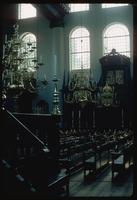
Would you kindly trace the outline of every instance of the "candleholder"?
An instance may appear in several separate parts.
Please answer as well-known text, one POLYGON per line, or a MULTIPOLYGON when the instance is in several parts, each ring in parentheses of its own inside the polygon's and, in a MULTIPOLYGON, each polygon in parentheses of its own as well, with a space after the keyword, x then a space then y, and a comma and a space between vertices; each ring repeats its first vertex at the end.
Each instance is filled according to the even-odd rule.
POLYGON ((38 62, 36 57, 33 55, 32 57, 32 54, 36 48, 36 46, 33 46, 33 43, 29 41, 27 43, 22 39, 21 38, 19 34, 19 25, 17 24, 13 26, 13 33, 11 33, 10 38, 9 40, 6 33, 5 37, 5 41, 3 45, 3 56, 2 61, 3 67, 2 78, 2 82, 3 90, 6 90, 7 96, 13 96, 11 97, 17 96, 21 96, 19 95, 25 91, 23 90, 27 90, 32 93, 36 93, 36 84, 33 84, 35 77, 38 62))
POLYGON ((56 76, 57 75, 54 75, 53 82, 54 82, 54 86, 53 99, 53 106, 52 113, 50 114, 55 115, 61 115, 61 112, 59 106, 59 93, 57 87, 58 80, 56 76))
POLYGON ((124 127, 124 111, 122 107, 121 114, 121 126, 123 130, 124 127))
POLYGON ((95 121, 95 107, 93 110, 93 128, 94 130, 96 125, 94 124, 96 124, 95 121))

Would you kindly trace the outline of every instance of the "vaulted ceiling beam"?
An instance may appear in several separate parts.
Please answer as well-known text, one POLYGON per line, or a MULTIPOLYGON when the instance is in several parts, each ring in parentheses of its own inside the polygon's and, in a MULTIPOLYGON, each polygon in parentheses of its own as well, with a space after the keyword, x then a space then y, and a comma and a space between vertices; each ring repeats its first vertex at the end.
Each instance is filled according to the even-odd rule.
POLYGON ((50 27, 52 28, 58 26, 63 26, 64 16, 69 13, 69 9, 68 6, 67 6, 64 4, 59 3, 57 4, 33 4, 36 8, 38 11, 39 12, 50 21, 50 27))

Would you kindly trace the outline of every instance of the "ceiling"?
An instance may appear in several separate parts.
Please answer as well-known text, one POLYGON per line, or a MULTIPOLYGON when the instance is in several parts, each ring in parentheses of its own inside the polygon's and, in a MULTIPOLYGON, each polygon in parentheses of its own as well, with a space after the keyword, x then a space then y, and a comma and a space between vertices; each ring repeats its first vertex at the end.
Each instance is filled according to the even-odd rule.
POLYGON ((52 4, 33 4, 33 5, 37 10, 40 14, 41 14, 46 18, 49 20, 50 29, 51 28, 59 26, 64 26, 64 20, 65 14, 66 16, 69 12, 69 8, 67 4, 59 3, 56 3, 52 4))

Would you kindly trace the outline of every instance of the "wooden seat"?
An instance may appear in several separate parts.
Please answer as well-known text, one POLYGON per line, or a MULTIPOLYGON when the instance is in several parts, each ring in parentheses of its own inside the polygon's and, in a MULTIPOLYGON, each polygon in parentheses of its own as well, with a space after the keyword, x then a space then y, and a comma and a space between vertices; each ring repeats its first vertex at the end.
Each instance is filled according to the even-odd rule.
POLYGON ((65 168, 66 168, 68 174, 70 175, 77 170, 80 169, 83 163, 83 145, 77 144, 79 145, 74 145, 74 144, 72 145, 67 147, 67 148, 66 152, 62 152, 62 150, 60 156, 59 162, 60 160, 60 165, 65 168), (64 155, 61 155, 62 154, 64 155))
POLYGON ((125 156, 121 155, 119 157, 118 155, 118 159, 117 157, 114 161, 113 159, 112 165, 111 169, 112 167, 112 180, 114 180, 114 173, 117 172, 118 174, 124 171, 125 168, 124 157, 125 156))
POLYGON ((120 165, 124 163, 124 156, 123 155, 119 156, 115 161, 114 159, 114 164, 116 165, 120 165))
POLYGON ((50 176, 46 176, 46 171, 41 173, 40 173, 39 169, 36 173, 37 173, 35 178, 31 180, 31 176, 28 176, 25 170, 23 174, 23 170, 21 170, 22 167, 18 168, 20 167, 11 166, 7 161, 3 160, 2 159, 1 167, 2 166, 1 170, 2 169, 4 176, 4 180, 6 177, 9 178, 7 188, 4 188, 7 193, 8 191, 9 195, 35 195, 49 197, 54 196, 61 195, 61 193, 57 193, 63 189, 61 188, 65 186, 65 191, 64 189, 65 195, 65 196, 69 197, 69 175, 64 172, 61 171, 60 173, 51 175, 50 176), (41 181, 41 175, 43 175, 43 179, 41 181))
POLYGON ((131 149, 133 148, 133 144, 130 145, 123 149, 123 150, 120 155, 120 153, 112 153, 112 168, 111 166, 112 170, 112 181, 114 178, 114 173, 117 172, 118 174, 122 174, 127 169, 126 165, 127 167, 127 162, 128 164, 128 169, 130 167, 132 154, 131 151, 132 153, 131 149))
POLYGON ((1 160, 1 169, 3 177, 4 180, 6 181, 8 178, 8 184, 5 185, 4 181, 3 183, 3 188, 0 189, 2 189, 1 192, 4 192, 5 195, 10 196, 16 196, 31 195, 36 194, 36 189, 31 182, 25 179, 22 175, 18 173, 14 167, 5 160, 1 160))
POLYGON ((95 157, 94 156, 86 160, 84 166, 84 170, 96 170, 96 168, 95 157))
MULTIPOLYGON (((89 155, 87 155, 86 156, 86 152, 84 152, 83 167, 84 165, 84 180, 86 180, 87 174, 86 172, 88 171, 90 174, 91 170, 94 175, 96 172, 96 157, 95 152, 91 151, 93 152, 90 152, 90 158, 89 155), (87 157, 88 156, 88 157, 89 158, 85 158, 87 157)), ((87 153, 89 154, 89 152, 87 153)))
POLYGON ((60 191, 61 191, 62 187, 65 186, 65 194, 68 198, 69 194, 69 175, 64 173, 60 173, 56 175, 57 176, 51 177, 48 181, 48 188, 49 196, 54 196, 58 195, 56 196, 61 195, 57 193, 60 191))

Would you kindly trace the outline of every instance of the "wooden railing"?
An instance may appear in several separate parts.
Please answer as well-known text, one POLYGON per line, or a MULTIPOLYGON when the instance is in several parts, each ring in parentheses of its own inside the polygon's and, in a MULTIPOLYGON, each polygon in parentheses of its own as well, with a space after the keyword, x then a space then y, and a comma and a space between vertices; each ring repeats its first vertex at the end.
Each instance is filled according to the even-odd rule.
POLYGON ((3 119, 2 136, 2 150, 1 169, 3 172, 3 178, 6 183, 4 187, 4 190, 11 195, 15 195, 14 193, 20 195, 24 192, 26 195, 34 193, 38 195, 51 196, 52 194, 54 197, 58 187, 62 187, 62 185, 66 185, 68 196, 68 187, 69 179, 67 175, 60 175, 60 169, 58 159, 59 154, 58 135, 57 118, 51 115, 28 114, 16 113, 12 113, 7 110, 3 110, 2 113, 3 119), (24 179, 24 184, 19 184, 18 185, 18 181, 23 181, 24 179), (15 190, 20 185, 20 189, 15 190), (8 181, 5 179, 8 175, 8 181), (54 193, 49 190, 54 190, 54 193))

